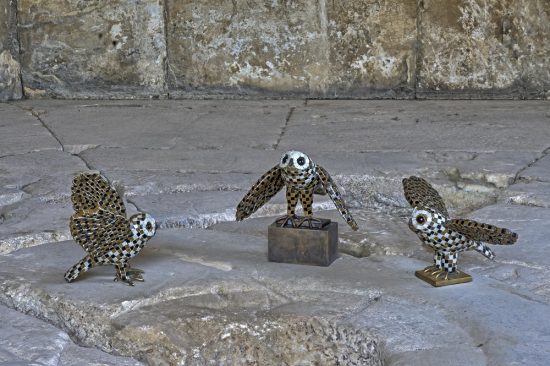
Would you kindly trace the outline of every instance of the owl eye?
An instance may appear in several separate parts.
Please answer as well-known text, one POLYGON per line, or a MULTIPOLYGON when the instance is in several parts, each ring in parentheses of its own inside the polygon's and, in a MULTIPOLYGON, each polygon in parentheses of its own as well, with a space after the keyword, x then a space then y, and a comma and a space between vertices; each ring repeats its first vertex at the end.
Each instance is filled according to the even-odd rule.
POLYGON ((288 160, 288 155, 285 155, 282 160, 282 163, 285 164, 288 160))
POLYGON ((148 222, 146 226, 146 229, 149 231, 151 231, 153 227, 152 226, 151 222, 148 222))
POLYGON ((297 163, 301 166, 303 166, 305 163, 305 159, 304 157, 300 157, 297 159, 297 163))
POLYGON ((423 215, 418 215, 416 218, 417 223, 421 224, 425 223, 426 219, 427 218, 423 215))

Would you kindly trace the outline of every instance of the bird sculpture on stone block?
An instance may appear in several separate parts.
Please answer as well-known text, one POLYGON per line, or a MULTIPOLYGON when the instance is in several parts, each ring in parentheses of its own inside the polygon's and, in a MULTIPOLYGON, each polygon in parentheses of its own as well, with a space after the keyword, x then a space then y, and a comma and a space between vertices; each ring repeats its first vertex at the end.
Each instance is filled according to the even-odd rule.
POLYGON ((286 185, 287 215, 276 220, 277 225, 289 226, 296 228, 305 226, 309 228, 316 227, 322 224, 320 220, 313 218, 312 206, 314 193, 328 194, 341 215, 353 230, 357 230, 358 226, 344 202, 337 186, 324 168, 314 163, 305 153, 297 151, 287 151, 282 157, 279 163, 264 174, 259 179, 252 187, 237 206, 236 215, 236 220, 240 221, 250 216, 267 202, 286 185), (305 217, 301 218, 296 217, 295 211, 298 201, 301 201, 305 217))
MULTIPOLYGON (((428 267, 423 270, 423 274, 437 280, 449 281, 455 277, 463 275, 468 276, 471 282, 471 277, 457 269, 457 261, 460 252, 472 249, 482 254, 489 259, 494 259, 495 253, 484 243, 506 245, 513 244, 517 241, 518 235, 510 230, 468 219, 454 219, 450 218, 443 200, 437 191, 425 180, 415 176, 403 179, 404 193, 405 197, 413 209, 409 222, 410 229, 417 234, 421 241, 434 250, 434 265, 428 267)), ((417 270, 417 276, 422 278, 417 270)), ((434 286, 445 285, 442 283, 434 286)))
POLYGON ((65 276, 66 282, 72 282, 81 274, 96 266, 108 264, 114 265, 116 269, 115 281, 119 280, 133 286, 135 281, 143 281, 142 270, 130 267, 128 261, 139 253, 149 239, 153 237, 156 231, 156 223, 153 217, 146 213, 140 212, 127 219, 125 205, 117 190, 102 176, 98 173, 92 172, 85 172, 74 177, 71 190, 71 199, 75 212, 70 219, 70 232, 74 239, 86 252, 86 256, 66 272, 65 276))

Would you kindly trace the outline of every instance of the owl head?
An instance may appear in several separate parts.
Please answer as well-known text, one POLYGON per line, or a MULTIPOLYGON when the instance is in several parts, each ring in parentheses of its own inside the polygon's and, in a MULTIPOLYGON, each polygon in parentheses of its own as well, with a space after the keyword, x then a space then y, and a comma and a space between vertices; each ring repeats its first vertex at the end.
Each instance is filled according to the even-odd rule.
POLYGON ((435 211, 430 209, 424 208, 415 207, 412 212, 411 218, 409 220, 409 225, 416 230, 423 232, 429 232, 433 230, 433 228, 444 223, 445 219, 442 215, 440 215, 435 211))
POLYGON ((140 212, 130 217, 130 221, 132 225, 138 232, 142 233, 145 237, 150 238, 154 236, 157 228, 156 220, 150 215, 146 213, 140 212))
POLYGON ((312 167, 313 163, 307 155, 301 152, 297 151, 287 151, 282 157, 279 166, 281 169, 288 170, 294 170, 301 171, 306 170, 312 167))

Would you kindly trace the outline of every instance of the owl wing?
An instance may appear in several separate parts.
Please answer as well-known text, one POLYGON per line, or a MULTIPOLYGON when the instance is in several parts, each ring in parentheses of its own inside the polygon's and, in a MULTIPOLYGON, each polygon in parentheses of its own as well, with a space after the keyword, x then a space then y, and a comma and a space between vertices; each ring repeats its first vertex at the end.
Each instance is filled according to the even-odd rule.
POLYGON ((114 189, 104 177, 97 173, 87 172, 78 175, 73 178, 71 190, 71 198, 74 210, 77 211, 93 209, 100 207, 125 217, 126 215, 126 210, 122 199, 118 192, 114 189))
POLYGON ((131 240, 132 234, 129 221, 123 216, 100 207, 95 208, 80 210, 74 213, 70 219, 70 230, 71 234, 77 243, 88 253, 95 256, 104 254, 111 249, 120 244, 125 240, 131 240))
POLYGON ((284 187, 284 181, 279 166, 277 165, 272 168, 264 174, 258 180, 247 193, 238 205, 236 211, 236 220, 240 221, 250 216, 268 201, 284 187))
POLYGON ((510 230, 509 229, 497 227, 493 225, 481 223, 468 219, 453 219, 445 222, 445 228, 456 231, 463 235, 470 240, 486 242, 492 244, 502 244, 506 245, 513 244, 517 241, 518 235, 510 230))
POLYGON ((432 208, 434 209, 447 218, 449 216, 443 200, 437 191, 425 180, 415 176, 411 176, 411 177, 403 179, 402 184, 403 182, 404 194, 406 199, 412 207, 419 207, 432 208))
POLYGON ((320 180, 324 187, 324 189, 331 199, 342 216, 353 230, 357 230, 358 226, 356 222, 347 208, 342 198, 337 186, 332 179, 326 170, 322 166, 317 165, 316 170, 318 176, 320 180))

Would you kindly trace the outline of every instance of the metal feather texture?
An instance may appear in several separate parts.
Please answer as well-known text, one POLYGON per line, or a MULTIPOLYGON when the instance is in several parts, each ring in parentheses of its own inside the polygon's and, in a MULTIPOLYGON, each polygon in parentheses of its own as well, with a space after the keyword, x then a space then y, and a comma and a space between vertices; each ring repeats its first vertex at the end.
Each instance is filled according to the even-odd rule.
POLYGON ((142 271, 130 267, 128 261, 139 253, 147 241, 156 233, 156 222, 150 215, 140 212, 127 219, 126 210, 121 195, 111 186, 107 180, 98 173, 92 172, 84 172, 73 178, 71 199, 76 212, 71 216, 69 223, 71 234, 76 242, 86 251, 87 255, 65 273, 66 282, 72 282, 82 273, 98 265, 110 264, 115 266, 116 270, 115 280, 120 280, 133 286, 133 281, 143 281, 142 271))
POLYGON ((132 239, 132 233, 130 229, 130 224, 126 217, 98 206, 97 208, 81 210, 73 214, 70 219, 70 232, 76 242, 88 253, 94 256, 101 255, 123 242, 123 241, 132 239))
POLYGON ((413 212, 409 221, 409 228, 416 233, 422 242, 434 250, 434 266, 429 267, 419 276, 435 282, 437 287, 442 283, 438 277, 445 273, 443 278, 447 281, 450 273, 461 278, 459 282, 472 279, 469 275, 463 275, 457 268, 457 264, 459 253, 468 250, 474 250, 493 260, 496 255, 483 243, 508 245, 513 244, 517 241, 518 235, 510 230, 503 228, 469 219, 451 219, 440 195, 426 180, 414 176, 403 179, 404 195, 413 208, 413 212))
POLYGON ((402 183, 403 185, 405 197, 412 207, 425 207, 434 209, 444 216, 449 217, 444 201, 436 190, 424 179, 412 175, 411 177, 403 179, 402 183))
POLYGON ((358 226, 347 208, 335 183, 325 169, 315 164, 305 153, 292 150, 285 153, 281 158, 280 163, 269 170, 254 184, 237 206, 236 213, 236 220, 240 221, 248 217, 255 212, 286 185, 287 215, 277 220, 285 225, 288 221, 295 227, 299 227, 307 222, 311 228, 314 223, 320 223, 318 219, 313 218, 313 194, 328 194, 334 203, 339 212, 353 230, 357 230, 358 226), (295 211, 299 201, 302 206, 305 218, 296 224, 293 220, 297 218, 295 211))
POLYGON ((518 235, 510 230, 505 228, 501 228, 493 225, 482 223, 468 219, 452 219, 445 223, 446 228, 450 230, 455 230, 471 240, 486 242, 490 244, 510 245, 516 243, 518 235))
POLYGON ((126 209, 122 199, 118 192, 111 186, 107 180, 98 173, 92 172, 86 172, 78 175, 73 178, 71 190, 71 200, 75 211, 94 209, 100 207, 118 214, 124 216, 126 215, 126 209))
POLYGON ((345 220, 350 227, 354 230, 358 230, 358 226, 356 222, 346 206, 339 191, 337 186, 332 179, 326 170, 322 166, 317 165, 317 174, 325 189, 331 199, 335 205, 340 214, 345 220))
POLYGON ((284 181, 281 174, 281 170, 278 165, 276 165, 261 176, 247 193, 238 205, 236 211, 236 220, 240 221, 250 216, 267 202, 284 187, 284 181))

